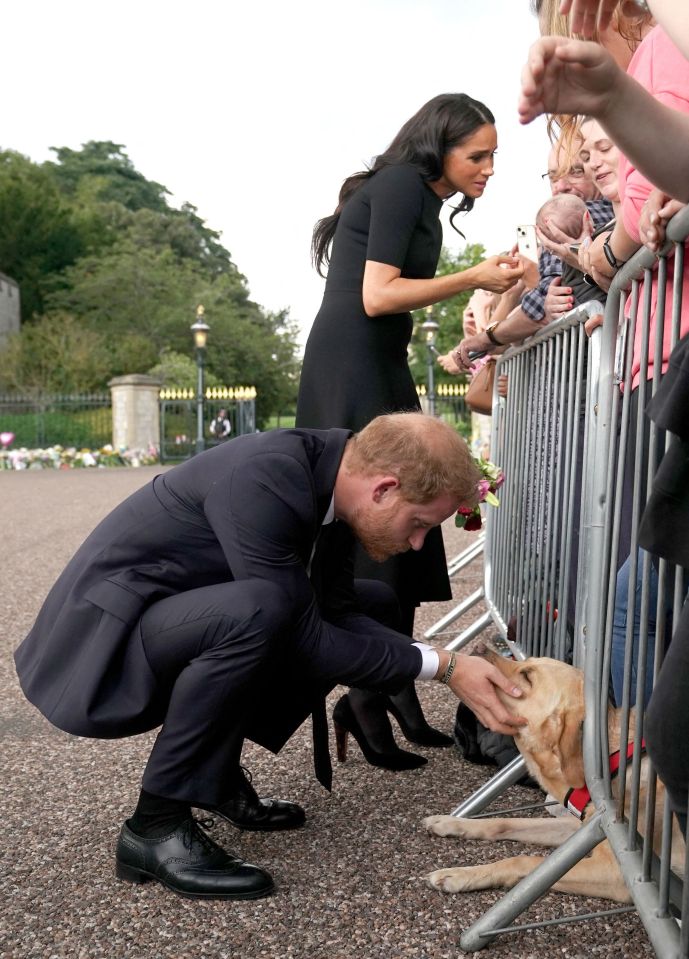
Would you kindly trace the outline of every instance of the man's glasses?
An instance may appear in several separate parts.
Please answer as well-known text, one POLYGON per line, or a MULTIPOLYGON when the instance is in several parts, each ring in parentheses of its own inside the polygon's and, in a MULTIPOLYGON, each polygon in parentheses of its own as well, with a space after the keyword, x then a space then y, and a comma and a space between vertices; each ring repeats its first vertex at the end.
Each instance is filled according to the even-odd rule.
POLYGON ((550 183, 554 183, 565 177, 576 180, 584 178, 586 174, 583 167, 575 166, 570 168, 566 174, 561 174, 554 171, 549 171, 541 175, 542 180, 548 179, 550 183))

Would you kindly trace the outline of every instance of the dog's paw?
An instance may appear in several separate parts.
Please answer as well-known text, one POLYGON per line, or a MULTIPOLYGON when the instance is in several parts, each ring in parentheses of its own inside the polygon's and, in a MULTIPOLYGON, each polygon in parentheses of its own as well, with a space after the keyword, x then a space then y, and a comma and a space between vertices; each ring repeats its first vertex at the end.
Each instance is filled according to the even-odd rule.
POLYGON ((452 836, 462 836, 464 833, 461 819, 448 815, 436 815, 425 818, 423 822, 426 829, 430 834, 443 837, 452 836))
POLYGON ((426 878, 429 885, 433 888, 446 893, 455 893, 469 891, 476 888, 471 879, 472 867, 455 867, 437 870, 429 874, 426 878))

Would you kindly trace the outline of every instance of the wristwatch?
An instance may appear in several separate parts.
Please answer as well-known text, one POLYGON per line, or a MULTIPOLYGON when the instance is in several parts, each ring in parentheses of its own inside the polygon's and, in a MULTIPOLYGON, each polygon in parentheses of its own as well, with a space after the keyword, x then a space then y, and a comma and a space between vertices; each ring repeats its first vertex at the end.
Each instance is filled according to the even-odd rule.
POLYGON ((490 324, 486 327, 484 331, 491 343, 495 346, 503 346, 504 344, 498 340, 495 336, 493 332, 498 326, 500 321, 499 320, 490 324))
POLYGON ((621 261, 616 258, 611 248, 610 243, 611 231, 606 238, 603 245, 603 250, 607 261, 612 268, 616 270, 620 269, 626 261, 621 261))

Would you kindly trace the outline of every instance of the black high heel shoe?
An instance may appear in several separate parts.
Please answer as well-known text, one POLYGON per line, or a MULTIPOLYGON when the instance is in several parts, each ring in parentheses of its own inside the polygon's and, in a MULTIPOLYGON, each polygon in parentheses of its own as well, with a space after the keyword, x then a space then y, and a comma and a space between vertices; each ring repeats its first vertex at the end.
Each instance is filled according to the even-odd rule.
POLYGON ((425 719, 413 685, 404 689, 399 695, 403 700, 407 715, 403 712, 399 702, 395 702, 392 696, 383 696, 385 707, 394 717, 398 723, 403 734, 407 740, 417 745, 429 747, 448 747, 453 745, 453 738, 432 727, 425 719), (408 717, 410 713, 414 713, 414 721, 408 717))
MULTIPOLYGON (((380 716, 368 717, 378 724, 377 732, 379 738, 387 739, 389 734, 390 746, 384 751, 378 751, 372 748, 362 727, 353 710, 346 693, 336 703, 332 714, 336 740, 337 756, 339 762, 346 762, 348 734, 352 734, 369 764, 378 767, 398 771, 416 768, 427 763, 426 758, 398 748, 394 743, 391 730, 380 724, 380 716)), ((389 726, 385 706, 381 703, 382 715, 389 726)))

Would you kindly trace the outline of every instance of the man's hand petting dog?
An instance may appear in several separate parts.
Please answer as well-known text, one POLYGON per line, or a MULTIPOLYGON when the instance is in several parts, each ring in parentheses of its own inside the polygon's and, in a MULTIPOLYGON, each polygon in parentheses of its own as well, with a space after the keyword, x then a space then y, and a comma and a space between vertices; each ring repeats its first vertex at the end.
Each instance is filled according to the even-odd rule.
POLYGON ((522 726, 526 724, 526 719, 518 714, 518 703, 511 704, 511 698, 517 699, 523 695, 522 689, 498 670, 496 666, 477 656, 463 655, 458 657, 457 666, 452 675, 449 685, 455 695, 470 708, 481 722, 492 731, 512 735, 522 726), (498 689, 503 693, 502 699, 498 695, 498 689))

